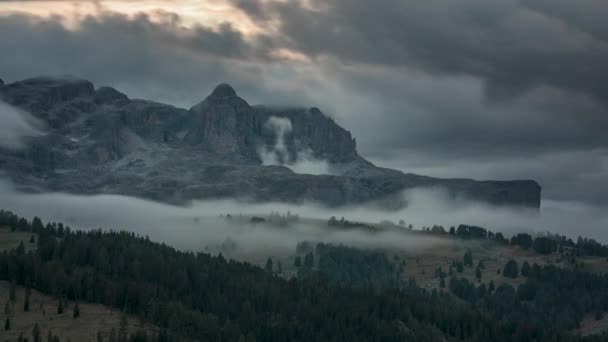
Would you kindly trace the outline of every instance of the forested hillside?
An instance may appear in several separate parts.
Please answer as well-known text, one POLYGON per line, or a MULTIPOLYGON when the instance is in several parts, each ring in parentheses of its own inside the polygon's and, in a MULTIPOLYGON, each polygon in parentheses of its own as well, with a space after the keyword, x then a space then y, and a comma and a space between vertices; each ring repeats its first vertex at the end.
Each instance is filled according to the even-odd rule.
MULTIPOLYGON (((44 224, 37 218, 30 222, 3 210, 0 214, 0 225, 37 234, 36 248, 28 251, 22 246, 0 253, 0 280, 6 280, 68 301, 100 303, 137 316, 160 328, 160 332, 151 336, 141 333, 131 339, 139 341, 199 340, 208 341, 531 341, 604 341, 607 336, 585 337, 572 336, 567 330, 586 311, 605 310, 605 280, 603 276, 582 278, 558 269, 533 269, 528 279, 536 285, 537 295, 531 295, 523 290, 496 289, 489 297, 478 295, 461 295, 465 302, 444 291, 429 291, 419 288, 414 282, 397 288, 350 287, 345 280, 353 277, 349 274, 341 274, 339 281, 332 280, 331 273, 308 273, 304 276, 287 280, 252 265, 202 253, 183 252, 132 233, 111 231, 73 231, 60 224, 44 224), (559 304, 550 313, 541 310, 552 301, 559 304), (597 299, 596 304, 580 305, 577 299, 597 299), (574 316, 565 318, 563 326, 561 317, 571 311, 574 316), (546 282, 555 283, 553 288, 545 287, 546 282), (531 316, 518 316, 523 312, 531 316)), ((334 249, 322 245, 323 270, 331 270, 333 262, 341 262, 334 249)), ((370 254, 366 259, 348 256, 350 261, 371 260, 382 265, 383 259, 370 254)), ((478 293, 478 289, 473 286, 472 293, 478 293)))

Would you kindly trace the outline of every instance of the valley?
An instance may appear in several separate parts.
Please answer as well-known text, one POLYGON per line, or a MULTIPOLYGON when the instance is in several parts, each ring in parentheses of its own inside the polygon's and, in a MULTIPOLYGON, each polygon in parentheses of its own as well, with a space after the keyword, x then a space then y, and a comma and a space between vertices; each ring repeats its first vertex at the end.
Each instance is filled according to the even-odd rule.
MULTIPOLYGON (((390 232, 415 241, 434 241, 417 248, 382 248, 302 241, 293 249, 257 249, 252 254, 230 238, 219 245, 200 246, 200 251, 212 254, 180 252, 128 233, 92 231, 85 233, 54 224, 44 226, 13 218, 11 213, 2 211, 0 267, 1 300, 7 305, 10 322, 9 339, 32 333, 36 324, 45 337, 49 330, 61 340, 80 340, 107 339, 111 336, 145 335, 160 340, 187 340, 196 336, 220 336, 227 341, 244 339, 251 340, 270 332, 253 328, 244 317, 222 312, 223 305, 236 309, 236 298, 224 298, 225 304, 215 301, 218 286, 188 274, 165 267, 174 264, 173 258, 183 258, 183 265, 195 263, 212 279, 228 281, 231 291, 257 283, 255 292, 299 285, 302 291, 310 286, 331 286, 356 296, 368 296, 366 288, 388 295, 398 288, 408 306, 423 298, 434 311, 437 299, 455 310, 467 302, 485 312, 481 322, 489 323, 508 312, 529 315, 526 302, 541 300, 535 304, 543 307, 541 292, 565 291, 571 297, 580 286, 604 282, 608 264, 608 247, 589 240, 572 241, 564 237, 519 234, 509 239, 479 227, 461 225, 447 230, 440 226, 415 228, 391 223, 365 223, 333 218, 327 221, 302 218, 295 214, 247 215, 226 215, 221 219, 236 221, 245 229, 259 229, 259 225, 267 225, 267 229, 285 232, 296 228, 295 224, 315 225, 328 233, 355 231, 369 237, 390 232), (190 315, 188 306, 179 306, 192 290, 184 291, 192 280, 216 294, 199 298, 207 304, 200 318, 182 316, 180 324, 163 310, 177 310, 175 314, 190 315), (69 255, 81 259, 67 269, 66 287, 62 289, 52 276, 41 278, 36 274, 53 265, 54 251, 58 247, 76 250, 62 256, 66 268, 69 255), (158 281, 159 291, 169 278, 178 281, 165 290, 177 307, 171 309, 155 301, 151 285, 158 281), (26 268, 14 274, 11 258, 41 258, 43 270, 26 268), (556 276, 573 281, 568 288, 545 281, 556 276), (190 319, 198 319, 206 328, 196 331, 186 327, 190 319), (10 279, 17 275, 15 302, 9 299, 10 279), (148 280, 120 284, 127 273, 136 272, 133 276, 148 280), (258 279, 254 283, 238 283, 237 274, 258 279), (26 287, 30 287, 29 311, 23 310, 26 287), (25 270, 44 282, 34 283, 22 274, 25 270), (231 332, 233 318, 239 323, 240 333, 231 332), (120 264, 126 254, 136 258, 127 265, 120 264), (103 282, 92 287, 79 287, 94 279, 103 282), (59 300, 64 301, 64 314, 56 313, 59 300), (139 305, 149 301, 153 312, 139 305), (78 318, 73 312, 77 301, 79 308, 78 318), (516 266, 515 272, 506 265, 514 262, 516 266), (118 243, 115 248, 107 244, 113 240, 118 243), (486 302, 495 302, 492 308, 484 306, 486 302), (135 292, 128 290, 132 285, 140 289, 135 292), (156 260, 157 267, 150 268, 152 260, 156 260), (9 222, 19 222, 14 230, 9 222), (111 274, 121 278, 105 278, 111 274)), ((563 334, 593 341, 606 333, 604 299, 602 294, 594 304, 586 301, 585 309, 573 308, 574 301, 549 310, 567 320, 560 323, 542 313, 531 317, 527 328, 546 335, 544 324, 562 326, 548 335, 563 334)), ((472 339, 487 335, 477 330, 452 330, 442 323, 416 315, 417 324, 431 324, 429 334, 465 335, 472 339)), ((272 290, 261 297, 249 297, 246 293, 236 296, 248 300, 272 300, 272 290)), ((603 291, 601 287, 583 295, 579 292, 578 301, 603 291)), ((509 335, 507 326, 491 329, 507 329, 500 334, 509 335)))

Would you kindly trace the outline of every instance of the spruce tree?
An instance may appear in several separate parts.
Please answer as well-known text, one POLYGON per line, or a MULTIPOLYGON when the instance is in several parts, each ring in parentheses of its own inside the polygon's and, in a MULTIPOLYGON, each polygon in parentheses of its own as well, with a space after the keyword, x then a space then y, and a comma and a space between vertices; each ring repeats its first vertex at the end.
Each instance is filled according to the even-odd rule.
POLYGON ((32 333, 33 341, 36 342, 41 342, 40 329, 38 325, 38 323, 37 322, 34 326, 33 330, 32 328, 32 333))
POLYGON ((29 312, 30 310, 30 292, 29 288, 26 288, 24 304, 24 312, 29 312))
POLYGON ((471 250, 467 250, 464 255, 463 260, 464 267, 465 266, 472 267, 473 265, 473 261, 472 252, 471 250))
POLYGON ((265 268, 268 273, 272 273, 273 271, 273 263, 271 258, 269 257, 267 260, 265 268))
POLYGON ((80 311, 78 302, 76 302, 73 308, 73 318, 78 318, 80 315, 80 311))
POLYGON ((62 300, 60 297, 57 309, 57 314, 63 314, 64 310, 63 298, 62 300))
POLYGON ((9 292, 9 297, 12 302, 15 302, 16 300, 16 284, 14 280, 13 280, 10 285, 9 292))

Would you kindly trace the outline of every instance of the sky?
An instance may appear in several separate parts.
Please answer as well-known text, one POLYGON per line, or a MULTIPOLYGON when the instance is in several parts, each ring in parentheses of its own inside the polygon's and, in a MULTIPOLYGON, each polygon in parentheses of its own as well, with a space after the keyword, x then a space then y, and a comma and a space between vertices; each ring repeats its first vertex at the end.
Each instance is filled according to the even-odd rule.
POLYGON ((6 83, 39 75, 57 76, 68 75, 89 79, 99 86, 110 84, 133 98, 150 99, 188 108, 207 96, 217 83, 228 82, 251 104, 315 106, 352 132, 361 155, 379 165, 431 176, 483 179, 535 179, 543 188, 543 199, 603 207, 608 205, 608 89, 608 2, 600 0, 458 0, 329 0, 233 0, 0 1, 0 76, 6 83))

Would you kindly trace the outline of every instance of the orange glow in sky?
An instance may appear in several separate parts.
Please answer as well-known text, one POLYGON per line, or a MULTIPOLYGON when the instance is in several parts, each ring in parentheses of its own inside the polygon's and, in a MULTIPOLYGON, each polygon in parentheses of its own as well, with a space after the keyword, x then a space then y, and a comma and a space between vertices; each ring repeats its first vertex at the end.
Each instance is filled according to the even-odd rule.
POLYGON ((245 15, 235 8, 226 0, 180 0, 176 1, 158 0, 109 0, 105 1, 0 1, 0 15, 5 15, 13 13, 26 13, 43 17, 57 15, 65 18, 65 24, 69 26, 75 24, 83 16, 98 14, 102 11, 108 11, 131 15, 143 12, 149 14, 154 19, 154 13, 165 12, 179 14, 183 26, 192 26, 198 24, 211 27, 215 27, 224 22, 229 22, 237 29, 247 35, 258 32, 262 30, 245 15))

